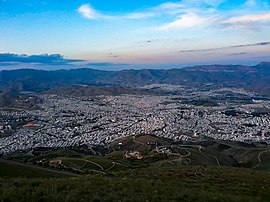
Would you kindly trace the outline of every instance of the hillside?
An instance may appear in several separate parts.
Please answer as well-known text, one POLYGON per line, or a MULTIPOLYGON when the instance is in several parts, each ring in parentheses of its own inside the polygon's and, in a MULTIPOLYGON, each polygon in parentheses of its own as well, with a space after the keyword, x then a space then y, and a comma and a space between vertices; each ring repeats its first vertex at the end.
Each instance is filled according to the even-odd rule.
POLYGON ((168 139, 147 135, 131 136, 114 141, 109 146, 89 147, 85 146, 69 147, 64 149, 50 148, 37 148, 25 151, 17 151, 1 158, 35 165, 39 165, 48 168, 56 168, 62 170, 70 171, 84 175, 93 172, 97 172, 108 173, 112 171, 134 169, 152 166, 157 167, 165 165, 172 165, 176 166, 180 165, 191 166, 216 166, 243 167, 258 170, 263 170, 270 171, 270 163, 269 159, 270 153, 270 148, 261 143, 253 144, 232 141, 216 140, 207 140, 192 142, 174 142, 168 139))
POLYGON ((164 167, 151 167, 146 169, 130 170, 123 172, 114 172, 108 175, 96 174, 89 175, 85 177, 54 179, 56 178, 44 179, 36 178, 30 179, 16 178, 18 179, 6 178, 0 178, 1 185, 0 190, 0 200, 4 201, 97 201, 190 201, 241 201, 245 202, 252 201, 268 201, 270 196, 270 177, 269 173, 258 171, 226 168, 208 167, 184 167, 180 166, 174 167, 168 165, 164 167))
POLYGON ((9 178, 23 177, 24 178, 49 178, 54 177, 52 178, 59 177, 70 177, 79 176, 77 175, 72 173, 44 168, 32 165, 29 165, 17 162, 2 160, 4 159, 0 159, 0 177, 9 178))
POLYGON ((250 144, 237 142, 208 140, 200 142, 176 143, 166 139, 148 135, 126 137, 118 140, 107 147, 74 147, 60 149, 54 148, 38 148, 27 151, 18 151, 0 159, 0 201, 7 201, 120 201, 241 201, 268 201, 270 196, 269 153, 269 148, 259 144, 250 144))

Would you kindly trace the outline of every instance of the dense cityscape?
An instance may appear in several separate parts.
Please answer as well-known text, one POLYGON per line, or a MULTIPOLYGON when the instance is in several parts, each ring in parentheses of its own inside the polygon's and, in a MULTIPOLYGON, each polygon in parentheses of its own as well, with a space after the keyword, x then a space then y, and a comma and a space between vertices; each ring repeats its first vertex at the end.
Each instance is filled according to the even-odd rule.
POLYGON ((0 133, 1 137, 0 148, 0 154, 7 154, 19 150, 25 150, 38 147, 43 147, 62 148, 71 146, 88 145, 106 145, 120 138, 133 135, 149 134, 174 140, 175 141, 196 141, 201 140, 207 137, 218 139, 246 142, 261 142, 270 143, 270 102, 266 99, 252 99, 256 96, 253 92, 248 92, 242 89, 219 89, 210 91, 188 90, 180 86, 166 85, 148 85, 140 89, 156 90, 158 88, 164 94, 132 95, 75 97, 52 94, 35 94, 42 102, 38 104, 38 108, 26 110, 12 109, 1 109, 0 114, 0 133), (218 101, 214 104, 208 101, 206 102, 203 98, 213 98, 218 101), (167 94, 163 92, 178 91, 177 95, 167 94), (194 103, 194 100, 202 100, 206 103, 194 103), (239 95, 238 100, 232 98, 239 95), (233 97, 228 101, 228 95, 233 97), (246 98, 243 102, 242 97, 246 98))

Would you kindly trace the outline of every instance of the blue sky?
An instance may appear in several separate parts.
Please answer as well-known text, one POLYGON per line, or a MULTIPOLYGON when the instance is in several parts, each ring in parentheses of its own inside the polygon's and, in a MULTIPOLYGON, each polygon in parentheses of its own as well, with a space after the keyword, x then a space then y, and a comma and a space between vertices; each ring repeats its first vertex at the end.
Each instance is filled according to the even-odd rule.
POLYGON ((224 64, 232 63, 245 64, 253 64, 263 61, 270 61, 270 0, 176 0, 172 1, 154 0, 60 0, 0 0, 0 69, 6 68, 29 67, 39 67, 48 68, 54 65, 58 68, 65 66, 70 67, 95 66, 106 68, 130 68, 155 67, 160 68, 179 67, 188 65, 217 63, 224 64), (43 58, 40 62, 35 58, 43 58), (46 58, 50 61, 46 65, 46 58))

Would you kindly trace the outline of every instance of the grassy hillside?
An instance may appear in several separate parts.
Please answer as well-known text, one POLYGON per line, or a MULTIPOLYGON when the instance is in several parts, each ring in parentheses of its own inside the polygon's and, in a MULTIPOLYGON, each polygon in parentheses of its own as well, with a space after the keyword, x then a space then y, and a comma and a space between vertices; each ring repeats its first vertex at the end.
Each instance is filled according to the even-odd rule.
POLYGON ((260 145, 218 140, 211 140, 196 142, 176 143, 166 139, 148 135, 142 135, 140 136, 131 136, 120 139, 110 144, 108 148, 97 147, 93 147, 89 150, 86 146, 61 149, 53 148, 37 148, 33 150, 23 152, 19 151, 13 153, 8 156, 2 157, 11 160, 33 164, 37 164, 44 167, 70 171, 75 173, 86 174, 94 172, 104 173, 114 171, 141 168, 145 168, 154 165, 156 166, 165 165, 207 166, 221 166, 242 167, 270 171, 270 148, 264 145, 260 145), (140 158, 134 154, 137 152, 140 158), (100 152, 103 155, 95 155, 100 152))
POLYGON ((6 178, 1 178, 0 193, 1 201, 98 201, 193 201, 265 201, 269 201, 270 195, 270 176, 269 172, 256 171, 244 169, 223 167, 193 167, 168 166, 164 167, 154 167, 116 172, 104 175, 100 174, 96 174, 75 178, 57 178, 44 179, 36 178, 30 179, 18 178, 14 179, 6 178))
MULTIPOLYGON (((270 157, 270 149, 261 145, 256 145, 225 141, 211 140, 187 144, 173 143, 168 140, 148 135, 132 136, 113 142, 103 155, 93 155, 85 147, 60 149, 52 148, 37 148, 31 151, 17 152, 5 157, 16 162, 0 159, 0 201, 103 201, 232 201, 269 201, 270 195, 270 157), (127 156, 135 151, 139 152, 143 159, 127 156), (28 163, 23 164, 18 162, 28 163)), ((104 148, 96 147, 95 151, 104 150, 104 148)))
POLYGON ((49 169, 44 168, 36 166, 23 164, 22 163, 14 162, 10 161, 0 160, 0 179, 1 177, 8 178, 14 178, 18 177, 29 178, 44 178, 55 177, 59 177, 78 176, 72 173, 65 172, 49 169))

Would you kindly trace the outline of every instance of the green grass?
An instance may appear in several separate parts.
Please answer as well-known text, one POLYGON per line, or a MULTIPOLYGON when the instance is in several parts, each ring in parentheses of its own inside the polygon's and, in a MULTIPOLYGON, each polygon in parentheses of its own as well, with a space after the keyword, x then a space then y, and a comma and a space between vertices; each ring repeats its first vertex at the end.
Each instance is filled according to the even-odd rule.
POLYGON ((217 163, 214 157, 210 156, 207 152, 203 151, 201 152, 197 149, 189 149, 188 151, 192 152, 191 153, 190 157, 188 157, 191 161, 191 165, 217 165, 217 163))
MULTIPOLYGON (((29 163, 36 163, 38 159, 43 159, 45 167, 50 160, 62 159, 62 164, 66 166, 65 170, 81 170, 82 177, 64 178, 64 172, 59 173, 48 170, 26 165, 10 163, 4 163, 0 164, 0 201, 161 201, 253 201, 269 201, 270 195, 270 152, 262 153, 260 157, 262 163, 255 169, 249 169, 246 167, 253 168, 258 162, 258 154, 263 151, 268 151, 270 147, 258 148, 244 146, 237 143, 228 142, 222 142, 224 147, 220 147, 219 142, 211 141, 202 143, 202 145, 193 145, 176 148, 172 147, 172 152, 188 156, 182 157, 176 154, 172 155, 158 154, 154 151, 144 152, 142 160, 132 159, 127 159, 123 156, 127 148, 117 151, 112 152, 103 156, 94 156, 67 149, 59 151, 55 150, 47 150, 38 155, 38 151, 34 152, 37 156, 33 158, 27 153, 15 153, 12 157, 17 160, 24 160, 30 158, 29 163), (217 166, 216 156, 222 166, 217 166), (120 163, 111 168, 113 162, 120 163), (234 167, 224 167, 226 166, 236 166, 234 167), (199 150, 200 146, 204 149, 199 150), (238 166, 246 168, 237 168, 238 166)), ((131 139, 127 139, 127 144, 130 144, 131 148, 137 148, 141 145, 134 143, 131 139)), ((58 169, 64 169, 63 166, 58 166, 58 169)))
POLYGON ((86 156, 82 158, 56 158, 62 160, 62 165, 66 166, 68 168, 84 170, 86 170, 86 171, 90 169, 93 170, 104 170, 108 169, 113 166, 112 160, 106 159, 105 157, 101 156, 86 156), (99 164, 101 166, 98 166, 99 164), (97 163, 98 165, 96 165, 97 163))
POLYGON ((257 168, 256 166, 256 169, 261 170, 270 170, 270 159, 268 159, 264 160, 257 168))
POLYGON ((113 161, 102 156, 85 156, 84 159, 92 161, 102 166, 105 170, 109 168, 114 164, 112 163, 113 161))
POLYGON ((11 178, 19 177, 30 178, 36 177, 38 178, 43 177, 41 178, 56 177, 60 177, 67 176, 66 174, 62 174, 57 172, 52 171, 43 169, 42 168, 20 164, 16 164, 8 162, 4 162, 0 161, 0 177, 11 178))
POLYGON ((264 153, 262 154, 260 158, 261 158, 261 163, 257 168, 257 169, 262 170, 270 170, 270 151, 266 153, 264 153))
POLYGON ((85 161, 80 159, 67 158, 63 158, 62 161, 62 165, 63 165, 70 168, 79 169, 84 165, 85 161))
POLYGON ((269 201, 270 195, 270 173, 237 168, 203 167, 195 167, 167 166, 165 167, 152 167, 141 169, 137 169, 119 172, 114 172, 109 175, 90 175, 85 177, 75 178, 39 179, 0 179, 0 200, 4 201, 92 201, 186 201, 241 201, 245 202, 252 201, 269 201))
POLYGON ((56 154, 60 156, 77 156, 75 155, 80 156, 80 153, 79 153, 75 151, 73 151, 69 149, 62 149, 60 150, 59 150, 48 152, 48 154, 56 154))
POLYGON ((106 158, 113 160, 119 160, 123 159, 125 152, 126 151, 115 151, 113 152, 112 152, 106 155, 106 158))
POLYGON ((90 162, 87 162, 83 168, 85 170, 89 170, 87 169, 94 170, 99 170, 97 171, 102 170, 100 167, 90 162))

